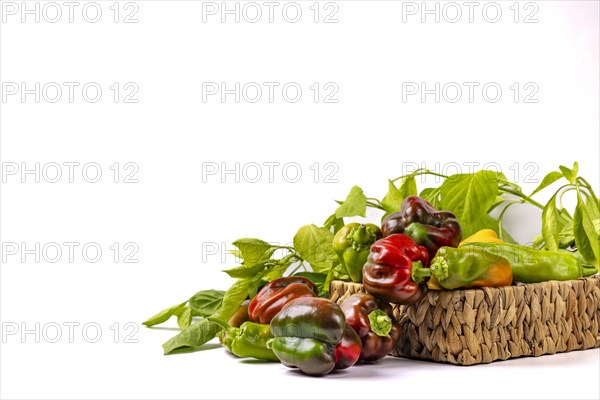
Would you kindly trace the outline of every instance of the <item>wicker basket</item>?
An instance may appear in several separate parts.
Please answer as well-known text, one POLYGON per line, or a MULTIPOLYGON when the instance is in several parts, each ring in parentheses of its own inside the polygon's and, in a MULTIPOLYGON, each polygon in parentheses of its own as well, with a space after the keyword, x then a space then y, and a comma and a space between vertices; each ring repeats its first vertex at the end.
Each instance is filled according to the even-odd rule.
MULTIPOLYGON (((600 347, 600 275, 569 281, 553 281, 534 284, 520 284, 509 287, 446 291, 429 291, 423 300, 413 306, 394 306, 394 316, 400 321, 402 334, 398 344, 393 352, 393 356, 430 360, 461 365, 470 365, 525 356, 535 356, 600 347)), ((351 294, 365 291, 360 284, 338 281, 333 281, 331 287, 331 299, 339 303, 351 294)))

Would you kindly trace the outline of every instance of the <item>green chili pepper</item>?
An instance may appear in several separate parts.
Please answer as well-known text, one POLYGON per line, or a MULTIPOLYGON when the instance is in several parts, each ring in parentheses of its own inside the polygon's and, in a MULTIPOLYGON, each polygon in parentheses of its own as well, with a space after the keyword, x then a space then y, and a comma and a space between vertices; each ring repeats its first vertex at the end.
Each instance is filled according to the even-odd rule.
POLYGON ((230 326, 219 320, 212 318, 208 318, 212 321, 220 325, 224 328, 221 335, 221 342, 226 349, 233 354, 241 358, 249 357, 269 361, 279 361, 273 351, 267 347, 267 341, 273 338, 270 331, 270 326, 267 324, 260 324, 249 321, 245 322, 238 328, 230 326))
POLYGON ((335 234, 334 241, 334 248, 343 266, 353 282, 362 282, 362 273, 363 267, 367 260, 370 248, 373 243, 383 236, 379 227, 373 224, 350 223, 346 225, 335 234))
POLYGON ((595 266, 583 265, 580 259, 569 251, 553 251, 541 250, 531 247, 505 243, 472 243, 467 246, 484 248, 488 251, 508 259, 512 266, 514 280, 525 283, 534 283, 552 280, 557 280, 561 281, 574 279, 595 274, 599 271, 595 266))
POLYGON ((486 250, 486 248, 468 245, 459 248, 447 247, 441 247, 438 251, 436 256, 432 259, 430 268, 417 267, 412 269, 412 277, 415 282, 420 282, 432 275, 443 289, 448 289, 509 286, 512 284, 513 276, 510 262, 505 258, 486 250))

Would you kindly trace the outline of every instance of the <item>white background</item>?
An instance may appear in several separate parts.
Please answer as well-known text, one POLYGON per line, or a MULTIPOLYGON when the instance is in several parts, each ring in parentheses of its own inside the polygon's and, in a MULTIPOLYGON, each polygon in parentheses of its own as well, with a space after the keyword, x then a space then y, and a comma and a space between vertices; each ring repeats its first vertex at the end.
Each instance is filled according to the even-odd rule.
MULTIPOLYGON (((0 393, 3 398, 483 398, 600 398, 600 350, 499 362, 469 368, 390 358, 377 365, 358 367, 320 379, 305 378, 278 364, 257 364, 228 357, 222 349, 164 357, 161 346, 176 330, 138 328, 141 321, 163 308, 182 302, 198 289, 227 288, 231 281, 221 270, 236 265, 227 245, 239 237, 256 237, 279 243, 289 242, 298 228, 307 223, 321 224, 355 183, 371 197, 384 197, 388 179, 401 175, 418 163, 442 173, 468 172, 469 163, 495 163, 528 194, 547 172, 579 160, 581 174, 599 189, 599 10, 597 1, 497 2, 502 14, 494 24, 495 8, 481 1, 469 22, 469 9, 459 1, 462 19, 452 24, 457 8, 439 2, 439 23, 432 14, 421 22, 422 3, 383 1, 337 1, 332 5, 318 4, 320 22, 314 23, 314 1, 298 2, 303 14, 297 24, 285 21, 280 3, 270 24, 267 6, 259 2, 263 15, 258 23, 202 13, 212 5, 193 1, 173 1, 97 2, 103 13, 97 24, 84 20, 81 1, 70 23, 67 8, 61 1, 62 20, 50 23, 56 11, 22 17, 21 3, 2 2, 2 23, 0 27, 1 153, 3 172, 19 167, 17 174, 3 176, 1 196, 1 241, 20 245, 78 242, 72 263, 66 247, 57 263, 30 255, 3 253, 0 294, 2 327, 0 393), (263 96, 256 104, 228 95, 223 103, 217 94, 203 101, 203 82, 225 82, 230 89, 238 82, 279 82, 272 104, 264 85, 263 96), (408 96, 403 89, 424 82, 428 89, 454 82, 464 89, 460 100, 452 104, 453 90, 435 102, 434 94, 408 96), (62 98, 53 104, 54 92, 26 96, 6 94, 24 82, 29 90, 53 82, 63 86, 62 98), (104 89, 98 103, 84 100, 80 88, 92 81, 104 89), (280 90, 288 82, 296 82, 303 91, 298 103, 287 102, 280 90), (85 261, 81 250, 86 243, 95 243, 103 250, 99 262, 85 261), (497 102, 485 100, 481 88, 491 82, 503 90, 497 102), (82 166, 97 162, 103 174, 97 183, 87 183, 95 170, 82 177, 82 166), (91 322, 103 330, 97 343, 89 343, 93 328, 84 336, 81 328, 91 322), (327 82, 337 86, 336 103, 324 103, 327 82), (40 183, 33 174, 21 176, 22 165, 31 169, 40 162, 40 183), (70 183, 65 162, 80 163, 70 183), (137 84, 136 103, 124 103, 124 97, 137 84), (71 103, 64 82, 78 82, 71 103), (56 172, 53 162, 62 165, 62 179, 51 184, 56 172), (124 257, 137 247, 136 263, 124 263, 124 257), (125 175, 137 168, 136 183, 124 183, 125 175), (472 103, 465 82, 477 82, 472 103), (310 86, 319 82, 320 95, 316 104, 310 86), (121 88, 116 104, 110 86, 117 82, 121 88), (256 163, 262 166, 262 178, 253 184, 256 163), (240 174, 221 175, 223 167, 234 170, 238 162, 240 174), (21 335, 23 328, 35 331, 38 322, 40 336, 21 335), (138 23, 124 23, 124 17, 134 11, 138 23), (524 102, 532 87, 537 88, 533 103, 524 102), (322 22, 334 10, 337 23, 322 22), (216 164, 220 170, 214 175, 202 174, 216 164), (76 323, 71 344, 67 323, 76 323), (275 163, 273 178, 264 163, 275 163), (51 344, 59 325, 63 336, 51 344), (115 181, 114 162, 121 172, 115 181), (115 263, 114 242, 120 249, 115 263), (521 89, 515 103, 515 85, 521 89)), ((540 230, 540 211, 526 206, 509 211, 507 227, 516 239, 527 243, 540 230)), ((553 189, 538 197, 544 203, 553 189)))

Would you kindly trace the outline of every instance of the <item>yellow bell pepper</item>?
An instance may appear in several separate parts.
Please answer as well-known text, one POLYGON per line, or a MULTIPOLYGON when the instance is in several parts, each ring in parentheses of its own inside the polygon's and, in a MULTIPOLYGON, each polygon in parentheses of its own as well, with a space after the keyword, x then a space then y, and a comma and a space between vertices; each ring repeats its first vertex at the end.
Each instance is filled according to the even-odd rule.
POLYGON ((476 242, 485 243, 505 243, 503 240, 499 239, 496 232, 491 229, 484 229, 477 232, 460 242, 459 247, 469 243, 478 243, 476 242))

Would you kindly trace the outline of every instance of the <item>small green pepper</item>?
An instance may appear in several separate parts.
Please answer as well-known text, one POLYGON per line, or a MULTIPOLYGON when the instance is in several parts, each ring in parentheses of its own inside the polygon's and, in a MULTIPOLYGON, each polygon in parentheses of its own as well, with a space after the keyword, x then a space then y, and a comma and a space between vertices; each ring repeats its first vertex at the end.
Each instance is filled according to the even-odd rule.
POLYGON ((441 247, 431 262, 430 268, 413 268, 412 275, 414 281, 420 282, 432 275, 443 289, 448 289, 509 286, 512 284, 513 276, 510 262, 505 258, 489 252, 484 248, 471 245, 466 245, 459 248, 449 247, 441 247))
POLYGON ((279 361, 271 349, 267 348, 267 341, 273 338, 270 332, 270 326, 267 324, 260 324, 249 321, 243 323, 239 328, 230 326, 219 320, 212 318, 208 318, 212 321, 220 325, 224 328, 220 338, 221 342, 226 349, 233 354, 241 358, 249 357, 269 361, 279 361))
POLYGON ((373 243, 383 236, 379 227, 373 224, 350 223, 346 225, 335 234, 334 241, 334 248, 343 266, 353 282, 362 282, 362 273, 363 267, 367 260, 370 248, 373 243))
POLYGON ((567 251, 553 251, 541 250, 531 247, 505 243, 473 243, 462 247, 470 246, 483 248, 487 251, 497 255, 508 259, 512 266, 514 280, 519 282, 528 283, 535 283, 553 280, 563 281, 576 279, 582 277, 592 275, 598 272, 597 267, 586 265, 582 265, 581 261, 574 255, 567 251))

